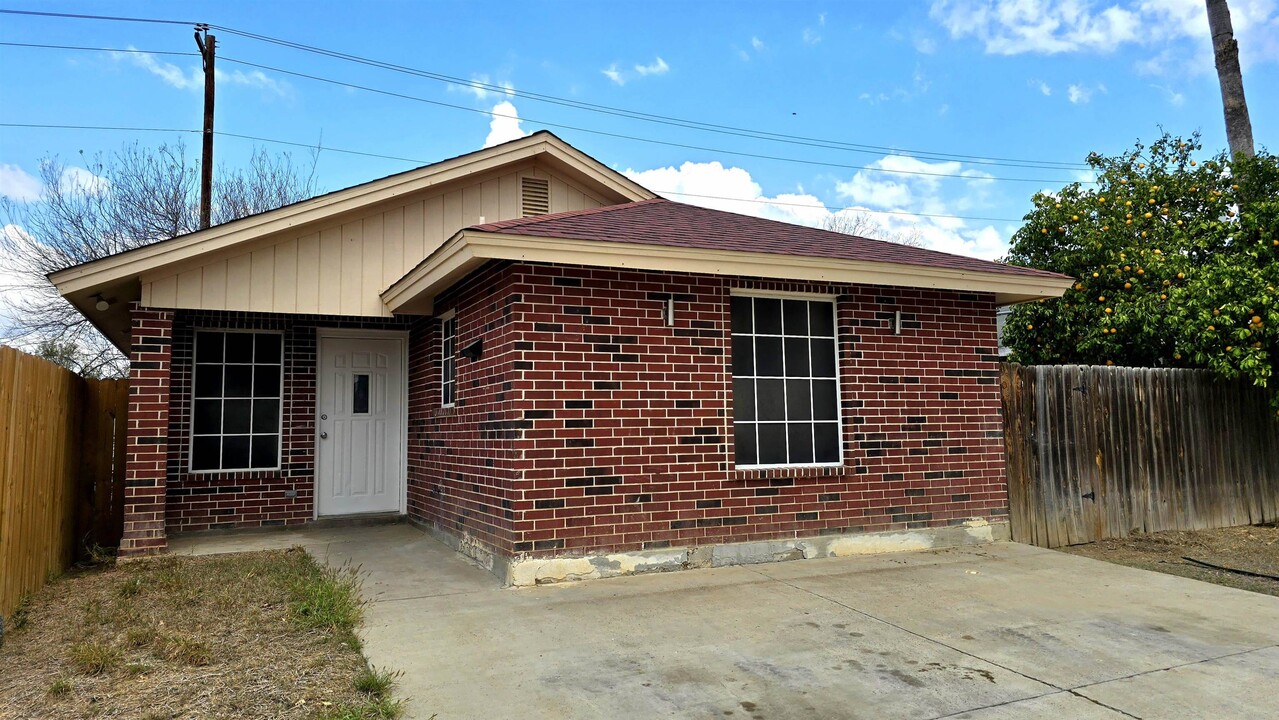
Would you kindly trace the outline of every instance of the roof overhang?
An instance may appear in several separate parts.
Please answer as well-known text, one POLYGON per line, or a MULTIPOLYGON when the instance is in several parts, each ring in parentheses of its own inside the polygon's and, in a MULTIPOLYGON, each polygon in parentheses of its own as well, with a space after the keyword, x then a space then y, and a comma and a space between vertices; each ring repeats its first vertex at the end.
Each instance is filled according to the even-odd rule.
POLYGON ((464 229, 380 295, 392 313, 431 314, 435 297, 487 261, 503 260, 645 270, 936 289, 992 293, 997 304, 1004 305, 1062 296, 1074 279, 949 269, 903 264, 602 241, 517 235, 464 229))

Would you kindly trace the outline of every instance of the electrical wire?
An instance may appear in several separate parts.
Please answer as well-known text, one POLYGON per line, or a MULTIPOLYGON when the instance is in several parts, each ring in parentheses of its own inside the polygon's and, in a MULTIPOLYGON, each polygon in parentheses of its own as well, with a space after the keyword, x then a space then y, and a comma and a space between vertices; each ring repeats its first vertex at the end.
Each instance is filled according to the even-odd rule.
POLYGON ((152 50, 142 50, 134 48, 116 48, 45 44, 9 42, 0 42, 0 46, 47 49, 52 49, 86 51, 96 51, 116 53, 146 54, 168 56, 184 56, 199 57, 200 53, 194 52, 166 51, 152 50))
MULTIPOLYGON (((633 119, 722 134, 776 142, 870 154, 886 154, 924 159, 965 162, 972 164, 1045 169, 1088 169, 1085 163, 994 157, 905 149, 886 146, 863 144, 757 130, 631 110, 490 84, 341 52, 221 25, 209 24, 210 28, 249 39, 370 66, 394 71, 465 87, 473 87, 506 95, 633 119)), ((0 10, 0 13, 66 18, 175 24, 197 24, 181 21, 28 11, 0 10)))
MULTIPOLYGON (((1018 219, 917 212, 898 210, 878 210, 854 206, 839 206, 771 200, 764 198, 742 198, 668 190, 653 192, 662 196, 671 195, 728 201, 827 210, 832 212, 851 211, 888 215, 954 219, 993 222, 1022 222, 1018 219)), ((224 131, 215 131, 213 135, 245 140, 296 147, 324 152, 331 152, 410 163, 421 167, 432 163, 426 160, 347 149, 294 141, 290 141, 224 131)), ((110 131, 150 132, 202 134, 198 129, 52 124, 0 122, 0 127, 110 131)))

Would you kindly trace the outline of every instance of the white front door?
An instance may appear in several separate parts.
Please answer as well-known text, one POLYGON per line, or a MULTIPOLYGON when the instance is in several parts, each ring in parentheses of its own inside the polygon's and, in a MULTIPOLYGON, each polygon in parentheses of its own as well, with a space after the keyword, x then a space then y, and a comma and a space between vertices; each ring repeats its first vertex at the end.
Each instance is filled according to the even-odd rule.
POLYGON ((370 337, 323 337, 319 337, 317 417, 317 478, 316 495, 318 516, 401 511, 405 497, 404 470, 406 457, 404 418, 405 399, 404 340, 400 338, 370 337))

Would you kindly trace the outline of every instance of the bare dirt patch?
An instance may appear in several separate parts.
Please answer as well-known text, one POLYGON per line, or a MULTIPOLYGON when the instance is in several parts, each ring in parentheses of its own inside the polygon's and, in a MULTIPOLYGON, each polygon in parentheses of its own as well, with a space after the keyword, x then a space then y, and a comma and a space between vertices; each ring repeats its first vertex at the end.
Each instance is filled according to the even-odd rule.
POLYGON ((389 697, 392 676, 368 670, 354 631, 363 613, 355 571, 322 568, 302 549, 289 550, 200 557, 168 557, 75 572, 41 589, 11 624, 0 650, 0 718, 288 718, 389 718, 398 716, 398 704, 389 697))
POLYGON ((1279 580, 1248 575, 1205 567, 1184 559, 1188 557, 1211 564, 1259 574, 1279 576, 1279 527, 1270 526, 1248 526, 1208 530, 1155 533, 1062 548, 1062 551, 1119 564, 1181 576, 1259 593, 1279 596, 1279 580))

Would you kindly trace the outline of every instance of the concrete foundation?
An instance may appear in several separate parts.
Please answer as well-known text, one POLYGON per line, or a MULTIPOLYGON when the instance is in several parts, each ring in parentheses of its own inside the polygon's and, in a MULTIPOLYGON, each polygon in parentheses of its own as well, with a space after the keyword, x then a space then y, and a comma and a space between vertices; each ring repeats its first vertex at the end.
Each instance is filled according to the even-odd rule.
POLYGON ((889 532, 818 536, 813 537, 587 555, 583 556, 523 556, 505 558, 486 551, 464 538, 459 539, 437 529, 430 530, 445 542, 490 570, 506 585, 522 587, 580 580, 711 567, 721 567, 820 558, 840 557, 977 545, 1009 540, 1008 523, 991 523, 981 519, 975 519, 958 526, 889 532))

